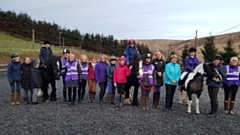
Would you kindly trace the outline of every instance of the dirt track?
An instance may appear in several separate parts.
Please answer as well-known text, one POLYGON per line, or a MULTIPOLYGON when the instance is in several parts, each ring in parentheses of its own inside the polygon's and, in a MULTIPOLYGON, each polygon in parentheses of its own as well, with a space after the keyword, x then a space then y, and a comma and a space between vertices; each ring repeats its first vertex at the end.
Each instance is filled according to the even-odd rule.
MULTIPOLYGON (((73 106, 68 105, 62 101, 61 83, 57 85, 58 90, 57 94, 58 98, 57 102, 41 103, 36 108, 22 103, 20 106, 10 106, 9 99, 9 94, 10 88, 5 74, 0 74, 0 84, 1 88, 0 93, 0 135, 7 135, 19 134, 29 135, 49 135, 55 134, 59 135, 72 134, 97 134, 101 135, 106 134, 112 135, 116 134, 118 135, 125 134, 134 134, 138 135, 143 134, 174 135, 229 135, 240 135, 240 129, 239 127, 240 123, 240 97, 238 92, 235 110, 238 114, 232 116, 223 114, 223 92, 221 89, 219 96, 220 105, 219 108, 219 113, 217 118, 209 118, 204 114, 210 107, 208 95, 206 90, 204 91, 200 100, 200 107, 201 115, 196 115, 195 113, 189 114, 186 113, 187 109, 185 105, 178 104, 178 90, 175 94, 173 108, 172 112, 164 112, 165 92, 164 86, 161 91, 160 109, 151 109, 148 111, 142 111, 140 107, 126 106, 119 109, 115 108, 114 105, 104 105, 100 107, 97 103, 89 103, 77 104, 73 106)), ((191 111, 195 112, 195 106, 193 106, 191 111)), ((85 98, 87 99, 88 95, 86 93, 85 98)))

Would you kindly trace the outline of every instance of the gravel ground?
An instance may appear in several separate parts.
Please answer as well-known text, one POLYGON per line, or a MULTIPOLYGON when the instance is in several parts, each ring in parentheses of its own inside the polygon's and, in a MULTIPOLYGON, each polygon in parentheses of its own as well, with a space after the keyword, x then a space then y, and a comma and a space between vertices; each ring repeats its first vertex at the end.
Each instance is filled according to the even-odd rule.
MULTIPOLYGON (((41 103, 35 107, 21 103, 21 105, 15 106, 10 106, 10 102, 9 97, 10 87, 7 80, 6 74, 0 74, 0 84, 1 88, 0 93, 0 135, 7 135, 20 134, 29 135, 27 134, 36 135, 51 135, 55 134, 59 135, 72 134, 97 134, 101 135, 106 134, 116 135, 127 134, 135 135, 146 134, 171 135, 229 135, 240 135, 240 129, 239 127, 240 123, 240 109, 239 104, 240 98, 238 93, 235 109, 236 115, 227 115, 223 114, 223 92, 221 89, 219 96, 220 105, 219 106, 219 115, 215 118, 209 118, 204 114, 210 107, 208 95, 206 90, 204 91, 200 100, 200 108, 201 114, 197 115, 195 113, 195 107, 193 103, 192 114, 186 114, 187 108, 185 105, 178 104, 178 90, 175 94, 172 112, 164 112, 165 90, 164 86, 161 91, 160 109, 151 109, 148 111, 142 111, 140 107, 126 106, 119 108, 115 108, 114 105, 106 105, 100 106, 96 103, 89 103, 77 104, 73 106, 68 105, 62 101, 61 83, 57 82, 58 91, 57 92, 58 101, 55 102, 41 103)), ((88 98, 88 94, 85 95, 86 99, 88 98)))

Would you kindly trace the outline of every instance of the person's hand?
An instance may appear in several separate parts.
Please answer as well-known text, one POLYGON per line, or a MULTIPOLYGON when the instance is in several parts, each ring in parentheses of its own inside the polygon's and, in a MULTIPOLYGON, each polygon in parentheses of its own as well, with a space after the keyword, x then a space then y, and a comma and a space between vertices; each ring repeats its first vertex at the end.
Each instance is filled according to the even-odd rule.
POLYGON ((176 80, 173 80, 172 83, 175 84, 176 84, 176 80))
POLYGON ((115 88, 117 85, 117 83, 114 83, 115 88))
POLYGON ((132 67, 132 66, 130 66, 129 68, 131 71, 132 67))
POLYGON ((218 77, 213 77, 213 79, 215 82, 219 82, 220 81, 218 77))
POLYGON ((162 75, 162 73, 161 72, 157 72, 158 76, 161 77, 162 75))

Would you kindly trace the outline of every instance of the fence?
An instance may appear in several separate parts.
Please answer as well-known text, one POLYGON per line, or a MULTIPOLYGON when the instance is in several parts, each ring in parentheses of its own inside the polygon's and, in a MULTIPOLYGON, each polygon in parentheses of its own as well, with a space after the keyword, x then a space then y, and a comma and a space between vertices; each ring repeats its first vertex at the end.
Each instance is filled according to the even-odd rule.
POLYGON ((6 72, 7 70, 7 64, 0 64, 0 72, 6 72))

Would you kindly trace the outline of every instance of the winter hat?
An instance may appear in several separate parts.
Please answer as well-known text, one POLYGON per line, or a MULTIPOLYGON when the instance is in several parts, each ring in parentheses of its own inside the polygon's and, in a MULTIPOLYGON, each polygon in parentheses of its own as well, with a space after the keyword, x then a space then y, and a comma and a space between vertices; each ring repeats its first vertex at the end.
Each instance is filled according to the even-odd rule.
POLYGON ((198 51, 197 50, 196 48, 192 47, 189 49, 189 53, 194 52, 198 51))
POLYGON ((135 40, 131 39, 129 40, 129 44, 135 44, 135 40))
POLYGON ((121 56, 120 61, 125 61, 126 63, 126 58, 122 57, 121 56))
POLYGON ((19 54, 18 53, 15 53, 11 54, 11 59, 16 58, 14 57, 19 57, 19 54))
POLYGON ((230 62, 235 61, 239 62, 238 61, 238 58, 236 57, 231 57, 230 60, 230 62))
POLYGON ((51 44, 49 40, 45 40, 44 42, 44 46, 46 44, 51 44))
POLYGON ((110 62, 117 59, 116 58, 115 56, 111 56, 110 58, 110 62))
POLYGON ((220 60, 221 61, 222 60, 222 56, 218 54, 216 56, 215 54, 214 60, 220 60))

